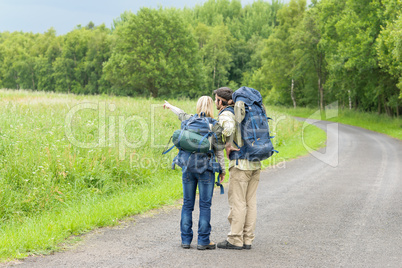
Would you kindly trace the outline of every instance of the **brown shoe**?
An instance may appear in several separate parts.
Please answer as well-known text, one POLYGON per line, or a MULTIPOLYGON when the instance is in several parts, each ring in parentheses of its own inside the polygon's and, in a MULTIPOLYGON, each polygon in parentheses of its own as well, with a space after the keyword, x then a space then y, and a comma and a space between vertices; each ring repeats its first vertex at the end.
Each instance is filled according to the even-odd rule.
POLYGON ((197 245, 197 249, 200 250, 209 250, 216 249, 216 244, 212 242, 208 245, 197 245))

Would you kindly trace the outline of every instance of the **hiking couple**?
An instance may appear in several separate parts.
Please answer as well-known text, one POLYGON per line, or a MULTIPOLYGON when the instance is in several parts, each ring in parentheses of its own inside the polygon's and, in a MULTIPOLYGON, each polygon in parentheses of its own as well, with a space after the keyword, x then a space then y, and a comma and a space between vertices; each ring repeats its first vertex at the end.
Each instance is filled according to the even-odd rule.
MULTIPOLYGON (((261 166, 260 160, 267 158, 260 157, 254 152, 256 147, 259 151, 267 145, 259 145, 258 130, 264 130, 264 125, 269 133, 265 109, 263 108, 261 95, 257 90, 245 87, 241 88, 234 93, 229 87, 223 87, 214 91, 216 109, 219 110, 218 120, 213 119, 213 101, 211 97, 205 96, 199 98, 196 107, 197 114, 191 115, 165 101, 164 107, 174 112, 182 123, 182 129, 190 129, 193 124, 193 130, 199 131, 206 126, 210 128, 201 134, 202 140, 198 144, 199 146, 206 137, 210 140, 210 151, 206 153, 200 153, 200 146, 197 151, 191 152, 181 149, 180 141, 184 131, 179 131, 176 137, 179 153, 173 161, 182 168, 183 200, 180 226, 182 243, 181 247, 189 249, 193 238, 192 223, 192 213, 195 203, 197 184, 199 191, 199 201, 200 211, 198 229, 198 241, 197 250, 216 249, 216 244, 210 241, 211 227, 210 223, 212 198, 213 194, 215 177, 214 173, 219 171, 219 183, 225 179, 225 165, 223 149, 225 149, 229 160, 229 185, 228 194, 230 231, 226 240, 217 244, 218 248, 229 249, 250 249, 255 236, 256 214, 257 216, 256 192, 259 181, 261 166), (256 144, 255 148, 249 149, 256 144), (250 159, 248 155, 254 156, 250 159), (254 104, 258 104, 259 108, 254 104)), ((264 151, 269 150, 269 156, 274 152, 268 135, 269 147, 264 151)), ((172 139, 175 143, 175 133, 172 139)))

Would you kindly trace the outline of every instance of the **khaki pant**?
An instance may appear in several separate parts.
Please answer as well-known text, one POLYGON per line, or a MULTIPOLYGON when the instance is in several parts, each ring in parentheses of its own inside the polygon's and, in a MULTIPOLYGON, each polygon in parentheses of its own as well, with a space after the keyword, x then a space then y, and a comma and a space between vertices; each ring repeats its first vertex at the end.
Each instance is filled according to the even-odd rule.
POLYGON ((255 228, 257 213, 256 193, 260 176, 260 170, 241 170, 233 166, 229 171, 229 179, 228 200, 230 208, 228 218, 231 228, 230 232, 227 239, 228 242, 236 246, 251 245, 255 235, 255 228))

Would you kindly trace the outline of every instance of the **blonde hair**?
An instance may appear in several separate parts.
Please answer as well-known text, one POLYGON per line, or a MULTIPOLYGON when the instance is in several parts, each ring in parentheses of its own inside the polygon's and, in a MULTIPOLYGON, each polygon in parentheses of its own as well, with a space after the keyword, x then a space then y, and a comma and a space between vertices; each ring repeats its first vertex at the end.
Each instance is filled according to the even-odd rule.
POLYGON ((212 98, 208 96, 203 96, 198 99, 196 107, 196 111, 199 116, 203 111, 205 114, 205 116, 213 118, 214 112, 213 108, 213 104, 214 102, 212 98))

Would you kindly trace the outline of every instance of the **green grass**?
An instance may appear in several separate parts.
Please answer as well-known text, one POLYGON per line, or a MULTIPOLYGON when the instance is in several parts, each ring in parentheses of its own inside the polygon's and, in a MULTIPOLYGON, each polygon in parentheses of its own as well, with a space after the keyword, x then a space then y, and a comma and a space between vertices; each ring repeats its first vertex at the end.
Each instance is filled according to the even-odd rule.
MULTIPOLYGON (((5 261, 17 258, 23 258, 31 254, 48 253, 58 249, 69 236, 81 234, 98 227, 117 224, 119 219, 155 208, 173 202, 181 197, 181 173, 180 169, 171 170, 171 162, 175 155, 174 151, 166 155, 161 154, 173 131, 180 127, 180 123, 174 114, 161 108, 163 101, 154 99, 101 96, 83 96, 21 91, 0 90, 0 260, 5 261), (76 110, 73 117, 67 116, 76 110), (86 146, 96 142, 97 146, 86 146)), ((269 109, 268 114, 276 120, 270 122, 271 131, 276 137, 273 141, 276 149, 281 152, 263 162, 264 166, 273 166, 293 158, 307 154, 304 143, 313 148, 324 146, 325 134, 322 130, 314 127, 303 128, 303 124, 282 113, 269 109), (302 140, 302 130, 304 130, 304 140, 302 140)), ((195 100, 168 100, 173 104, 191 113, 195 112, 195 100)))
POLYGON ((119 223, 119 219, 155 208, 161 205, 173 203, 173 201, 179 199, 181 195, 181 181, 176 177, 167 174, 157 179, 153 182, 152 187, 139 187, 130 191, 124 191, 111 196, 97 196, 87 197, 79 202, 73 203, 69 206, 61 211, 52 211, 31 217, 26 217, 23 222, 12 222, 2 228, 0 239, 0 255, 3 259, 12 258, 23 258, 31 254, 47 254, 58 249, 61 242, 72 234, 77 235, 98 227, 115 225, 119 223))
MULTIPOLYGON (((398 139, 402 139, 402 118, 392 118, 384 114, 380 115, 376 113, 371 113, 355 111, 354 110, 342 109, 337 110, 335 109, 330 109, 326 112, 329 112, 329 116, 325 120, 341 123, 349 125, 356 126, 377 132, 385 134, 398 139)), ((283 108, 276 107, 274 108, 283 113, 289 114, 293 116, 316 119, 320 119, 320 115, 316 109, 300 108, 295 109, 291 108, 283 108)))

